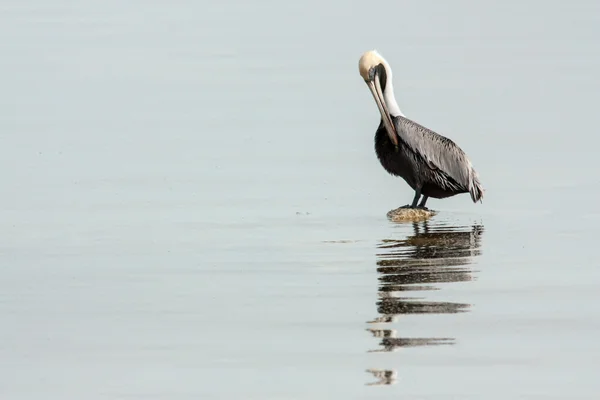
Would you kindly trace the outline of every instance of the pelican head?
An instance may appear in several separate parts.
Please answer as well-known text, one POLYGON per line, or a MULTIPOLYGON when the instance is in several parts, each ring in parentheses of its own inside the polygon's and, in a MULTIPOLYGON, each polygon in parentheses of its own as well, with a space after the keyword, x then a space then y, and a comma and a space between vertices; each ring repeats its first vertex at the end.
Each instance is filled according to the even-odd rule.
POLYGON ((391 113, 400 114, 400 112, 394 97, 392 83, 392 72, 391 68, 385 59, 375 50, 365 52, 360 58, 359 63, 359 70, 360 74, 368 86, 374 98, 381 115, 383 123, 392 142, 396 147, 398 144, 398 140, 395 128, 391 117, 391 113))

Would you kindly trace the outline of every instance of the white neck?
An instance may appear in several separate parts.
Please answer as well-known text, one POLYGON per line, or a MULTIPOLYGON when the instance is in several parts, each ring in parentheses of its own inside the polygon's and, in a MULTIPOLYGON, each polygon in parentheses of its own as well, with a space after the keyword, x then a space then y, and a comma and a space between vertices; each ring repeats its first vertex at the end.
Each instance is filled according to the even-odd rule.
POLYGON ((389 113, 393 116, 404 116, 399 107, 395 99, 392 81, 391 74, 389 74, 385 89, 383 94, 384 96, 384 100, 387 106, 389 113))

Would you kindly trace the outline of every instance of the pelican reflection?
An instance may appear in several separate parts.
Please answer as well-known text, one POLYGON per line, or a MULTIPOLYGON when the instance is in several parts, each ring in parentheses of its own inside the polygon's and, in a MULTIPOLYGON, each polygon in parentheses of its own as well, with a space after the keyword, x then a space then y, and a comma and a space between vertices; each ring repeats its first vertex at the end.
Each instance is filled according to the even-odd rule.
MULTIPOLYGON (((423 292, 442 289, 437 284, 472 281, 474 272, 470 265, 480 253, 481 239, 484 227, 480 225, 462 226, 434 225, 427 221, 412 224, 414 235, 399 239, 385 239, 378 245, 377 270, 379 274, 379 283, 377 309, 379 315, 370 324, 388 324, 396 321, 401 314, 451 314, 469 311, 471 305, 467 303, 436 301, 429 301, 424 297, 410 296, 407 292, 423 292)), ((373 327, 368 329, 374 336, 381 339, 380 343, 381 349, 373 351, 393 351, 403 347, 441 345, 454 343, 454 338, 440 337, 413 338, 399 337, 397 329, 383 329, 373 327)))

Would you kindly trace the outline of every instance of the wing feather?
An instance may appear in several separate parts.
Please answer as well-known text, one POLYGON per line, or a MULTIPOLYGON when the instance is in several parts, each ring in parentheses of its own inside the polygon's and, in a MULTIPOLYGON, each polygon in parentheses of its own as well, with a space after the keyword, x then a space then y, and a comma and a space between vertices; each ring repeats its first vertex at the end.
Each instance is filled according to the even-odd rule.
POLYGON ((394 117, 398 136, 410 149, 425 160, 430 168, 441 171, 465 189, 473 193, 475 182, 476 174, 470 161, 462 149, 451 140, 434 132, 407 118, 402 116, 394 117))

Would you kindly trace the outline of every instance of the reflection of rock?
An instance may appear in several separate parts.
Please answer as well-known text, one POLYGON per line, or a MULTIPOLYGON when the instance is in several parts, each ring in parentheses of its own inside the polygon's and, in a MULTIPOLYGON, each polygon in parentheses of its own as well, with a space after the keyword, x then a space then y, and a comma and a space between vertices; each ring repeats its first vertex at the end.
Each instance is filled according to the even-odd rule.
POLYGON ((411 208, 408 206, 404 206, 396 209, 391 210, 387 213, 387 217, 394 222, 414 222, 423 221, 427 220, 438 213, 432 210, 427 209, 411 208))
MULTIPOLYGON (((406 292, 441 290, 436 285, 441 283, 464 282, 472 280, 473 271, 469 266, 472 262, 473 257, 478 256, 483 227, 476 225, 468 227, 456 227, 440 225, 430 227, 430 223, 425 222, 413 223, 414 235, 398 240, 383 240, 378 247, 383 251, 378 255, 377 270, 380 273, 377 308, 379 315, 371 323, 393 323, 403 314, 449 314, 469 311, 470 304, 466 303, 426 301, 423 297, 406 296, 406 292)), ((371 328, 370 331, 377 337, 381 337, 381 351, 392 351, 400 347, 427 346, 445 344, 453 344, 454 338, 396 338, 396 330, 371 328)))
POLYGON ((384 385, 388 385, 395 384, 397 379, 397 372, 394 370, 370 369, 367 369, 367 372, 371 373, 379 380, 376 382, 368 383, 367 385, 371 386, 384 385))

